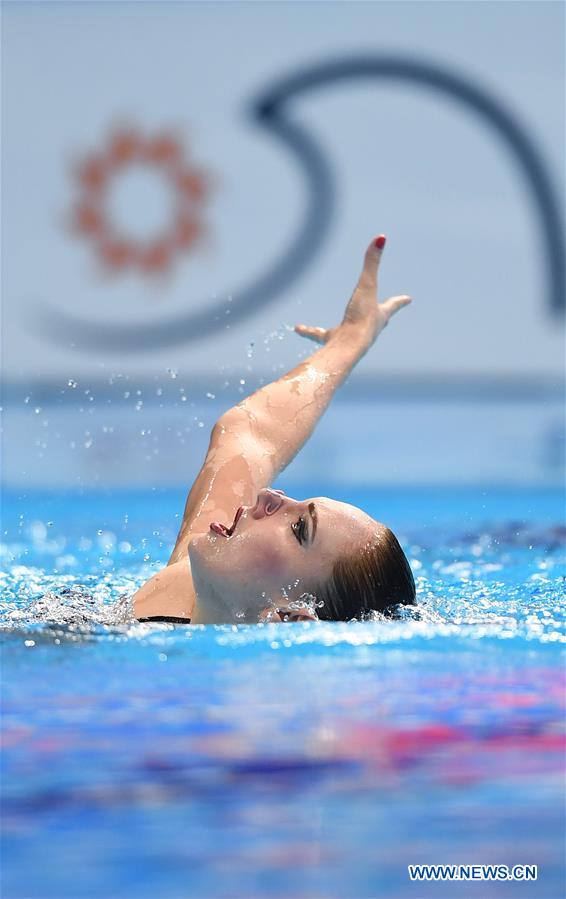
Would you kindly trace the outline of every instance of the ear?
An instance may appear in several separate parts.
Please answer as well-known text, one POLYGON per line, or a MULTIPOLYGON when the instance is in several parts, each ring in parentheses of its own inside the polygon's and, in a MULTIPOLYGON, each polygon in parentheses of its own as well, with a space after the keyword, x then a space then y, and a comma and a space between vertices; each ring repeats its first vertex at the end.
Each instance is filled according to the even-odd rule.
POLYGON ((317 610, 322 604, 312 593, 302 593, 298 598, 292 599, 283 599, 279 594, 271 600, 260 613, 257 620, 264 623, 277 622, 282 622, 289 619, 293 620, 297 620, 301 618, 316 620, 318 616, 317 610))
POLYGON ((267 623, 280 622, 283 620, 281 616, 275 603, 268 605, 260 612, 258 619, 258 623, 267 623))

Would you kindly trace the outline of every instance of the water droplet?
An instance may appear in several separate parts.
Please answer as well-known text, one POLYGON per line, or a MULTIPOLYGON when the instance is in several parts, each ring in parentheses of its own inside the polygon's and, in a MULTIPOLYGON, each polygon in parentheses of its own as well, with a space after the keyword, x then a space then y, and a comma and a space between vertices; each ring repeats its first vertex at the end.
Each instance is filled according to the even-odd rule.
POLYGON ((41 542, 45 540, 47 535, 47 530, 43 522, 39 521, 35 521, 30 524, 29 528, 31 539, 35 542, 41 542))

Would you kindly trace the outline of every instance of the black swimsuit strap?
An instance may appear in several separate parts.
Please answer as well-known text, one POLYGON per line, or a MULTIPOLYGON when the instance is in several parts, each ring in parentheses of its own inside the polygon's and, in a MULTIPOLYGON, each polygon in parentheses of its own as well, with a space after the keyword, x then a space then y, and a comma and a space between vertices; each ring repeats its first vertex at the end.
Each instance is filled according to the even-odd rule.
POLYGON ((143 622, 149 622, 153 621, 158 622, 166 622, 184 624, 190 624, 191 619, 184 618, 173 616, 150 616, 152 617, 139 618, 138 621, 143 622))

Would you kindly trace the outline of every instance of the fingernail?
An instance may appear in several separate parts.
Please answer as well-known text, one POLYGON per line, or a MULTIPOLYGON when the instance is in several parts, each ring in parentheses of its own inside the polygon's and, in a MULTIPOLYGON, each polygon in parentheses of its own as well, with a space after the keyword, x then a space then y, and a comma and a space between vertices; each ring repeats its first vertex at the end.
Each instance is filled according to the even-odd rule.
POLYGON ((379 249, 383 249, 384 246, 386 242, 386 237, 383 235, 378 236, 375 241, 375 246, 379 249))

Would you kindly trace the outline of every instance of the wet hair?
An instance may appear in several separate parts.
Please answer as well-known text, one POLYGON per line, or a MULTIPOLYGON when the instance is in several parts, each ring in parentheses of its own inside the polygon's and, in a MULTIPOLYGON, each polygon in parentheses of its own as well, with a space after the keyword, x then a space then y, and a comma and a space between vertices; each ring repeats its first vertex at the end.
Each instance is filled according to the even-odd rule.
POLYGON ((316 609, 321 620, 347 620, 367 617, 373 612, 379 612, 389 617, 395 617, 396 607, 407 605, 416 605, 416 591, 413 575, 408 561, 394 533, 388 528, 384 528, 373 542, 364 547, 356 553, 345 556, 335 561, 330 579, 314 591, 318 601, 325 603, 316 609))

